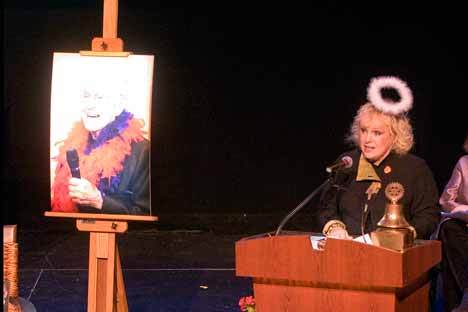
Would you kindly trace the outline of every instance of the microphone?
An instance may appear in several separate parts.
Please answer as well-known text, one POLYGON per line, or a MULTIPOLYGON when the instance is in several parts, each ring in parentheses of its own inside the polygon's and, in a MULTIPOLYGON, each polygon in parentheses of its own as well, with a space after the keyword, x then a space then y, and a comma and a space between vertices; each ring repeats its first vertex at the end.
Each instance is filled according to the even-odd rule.
POLYGON ((343 168, 351 168, 353 164, 353 161, 351 157, 349 156, 344 156, 339 160, 337 161, 333 164, 327 167, 326 168, 326 172, 331 173, 335 171, 339 170, 343 168))
POLYGON ((78 153, 77 153, 76 149, 68 149, 66 153, 66 158, 70 169, 71 175, 72 177, 77 178, 81 178, 80 174, 79 161, 78 153))

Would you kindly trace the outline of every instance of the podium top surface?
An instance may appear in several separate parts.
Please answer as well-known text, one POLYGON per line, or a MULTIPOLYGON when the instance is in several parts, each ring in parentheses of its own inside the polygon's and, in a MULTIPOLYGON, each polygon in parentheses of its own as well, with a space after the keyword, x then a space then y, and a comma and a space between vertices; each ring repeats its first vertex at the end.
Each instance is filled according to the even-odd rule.
POLYGON ((441 260, 441 245, 439 241, 419 241, 412 247, 401 252, 350 240, 328 239, 324 250, 313 250, 309 234, 292 234, 276 236, 260 235, 236 241, 236 272, 238 276, 245 276, 293 281, 345 285, 359 285, 363 287, 403 287, 422 275, 441 260))

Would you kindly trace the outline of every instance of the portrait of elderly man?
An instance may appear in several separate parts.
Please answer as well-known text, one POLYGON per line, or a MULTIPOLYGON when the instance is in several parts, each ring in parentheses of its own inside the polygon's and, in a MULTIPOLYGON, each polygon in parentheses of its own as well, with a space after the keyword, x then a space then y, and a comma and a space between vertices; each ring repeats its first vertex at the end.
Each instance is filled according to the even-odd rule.
POLYGON ((127 108, 127 96, 125 82, 118 82, 114 79, 102 80, 90 78, 88 82, 81 84, 79 93, 80 119, 74 122, 65 139, 58 144, 58 153, 53 159, 55 163, 54 177, 51 183, 51 210, 57 212, 73 212, 142 215, 150 215, 150 180, 149 163, 150 145, 144 130, 145 123, 143 119, 135 117, 127 108), (70 157, 74 157, 75 166, 71 165, 70 157))

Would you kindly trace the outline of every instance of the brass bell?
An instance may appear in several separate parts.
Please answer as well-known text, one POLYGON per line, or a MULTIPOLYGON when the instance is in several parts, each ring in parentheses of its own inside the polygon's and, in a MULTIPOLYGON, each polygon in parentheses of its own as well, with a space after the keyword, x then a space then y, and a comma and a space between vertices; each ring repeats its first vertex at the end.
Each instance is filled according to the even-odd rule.
POLYGON ((410 226, 406 220, 402 212, 402 206, 397 202, 402 198, 404 194, 404 187, 400 183, 394 182, 389 184, 388 184, 385 190, 385 196, 391 201, 386 206, 385 212, 382 218, 377 224, 378 227, 393 228, 409 228, 410 226))
POLYGON ((380 246, 396 250, 403 250, 413 245, 414 238, 412 228, 405 218, 402 212, 402 205, 398 204, 398 201, 404 196, 404 188, 400 183, 394 182, 389 184, 388 184, 385 190, 385 196, 391 201, 386 206, 384 215, 377 224, 377 230, 371 233, 371 237, 374 244, 380 246))

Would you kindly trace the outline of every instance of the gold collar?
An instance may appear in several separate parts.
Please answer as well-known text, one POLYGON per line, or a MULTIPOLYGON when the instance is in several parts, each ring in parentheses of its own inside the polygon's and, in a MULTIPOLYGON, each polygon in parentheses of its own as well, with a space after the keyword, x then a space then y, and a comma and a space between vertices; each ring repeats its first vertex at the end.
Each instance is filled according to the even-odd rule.
POLYGON ((378 193, 381 187, 381 180, 375 171, 371 163, 361 154, 358 166, 358 170, 356 178, 356 181, 372 181, 372 182, 366 191, 368 201, 376 194, 378 193))
POLYGON ((378 176, 373 167, 371 163, 361 154, 358 166, 357 176, 356 177, 356 181, 363 181, 367 180, 374 181, 381 181, 380 177, 378 176))

